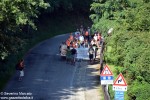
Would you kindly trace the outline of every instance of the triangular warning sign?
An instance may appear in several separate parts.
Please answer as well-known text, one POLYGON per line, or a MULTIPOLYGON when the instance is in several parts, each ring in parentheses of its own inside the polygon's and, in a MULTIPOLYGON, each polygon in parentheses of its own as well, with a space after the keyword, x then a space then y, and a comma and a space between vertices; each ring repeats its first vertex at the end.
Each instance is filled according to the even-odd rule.
POLYGON ((113 76, 113 75, 110 69, 106 64, 101 74, 101 76, 113 76))
POLYGON ((114 84, 112 85, 119 86, 127 86, 127 84, 121 72, 114 82, 114 84))

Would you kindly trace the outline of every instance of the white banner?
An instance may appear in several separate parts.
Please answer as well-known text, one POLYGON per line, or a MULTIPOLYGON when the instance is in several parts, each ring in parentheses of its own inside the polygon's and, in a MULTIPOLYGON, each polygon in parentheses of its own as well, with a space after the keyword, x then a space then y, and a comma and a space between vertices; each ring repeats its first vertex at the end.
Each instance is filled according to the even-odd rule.
POLYGON ((80 59, 89 60, 89 56, 88 51, 89 48, 76 48, 77 52, 77 59, 80 59))

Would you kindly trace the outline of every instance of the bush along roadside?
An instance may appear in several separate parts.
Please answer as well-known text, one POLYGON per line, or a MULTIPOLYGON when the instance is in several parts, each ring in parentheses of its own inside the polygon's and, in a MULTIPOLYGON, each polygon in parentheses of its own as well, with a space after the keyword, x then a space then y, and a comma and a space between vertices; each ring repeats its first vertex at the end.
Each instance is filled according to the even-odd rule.
POLYGON ((107 52, 107 49, 105 53, 105 58, 108 59, 107 61, 115 66, 119 66, 118 65, 123 66, 125 67, 113 67, 115 68, 114 73, 117 74, 121 72, 125 77, 127 81, 128 85, 128 90, 125 95, 125 98, 128 100, 134 100, 132 99, 141 100, 149 100, 150 98, 150 94, 146 94, 149 92, 149 89, 146 87, 150 86, 149 82, 150 78, 148 77, 149 73, 149 66, 150 64, 148 60, 150 59, 150 54, 149 50, 150 46, 149 39, 150 33, 148 32, 143 32, 143 34, 140 33, 142 32, 126 32, 126 34, 123 33, 125 32, 123 32, 119 33, 113 34, 111 38, 108 39, 112 41, 107 43, 107 45, 112 47, 111 51, 107 52), (140 95, 137 94, 141 93, 140 94, 140 95))

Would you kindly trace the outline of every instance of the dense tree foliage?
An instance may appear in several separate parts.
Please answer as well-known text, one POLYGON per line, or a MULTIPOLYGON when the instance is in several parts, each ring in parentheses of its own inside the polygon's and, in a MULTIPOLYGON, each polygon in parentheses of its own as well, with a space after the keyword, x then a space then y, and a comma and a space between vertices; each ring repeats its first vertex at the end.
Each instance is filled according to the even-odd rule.
POLYGON ((78 12, 82 12, 83 14, 89 12, 90 5, 92 1, 92 0, 69 0, 12 0, 14 1, 8 0, 1 0, 0 3, 0 38, 4 38, 1 40, 0 49, 0 58, 3 59, 8 55, 11 53, 16 52, 17 52, 18 49, 17 48, 22 48, 17 46, 18 44, 20 45, 25 44, 22 42, 26 42, 22 39, 21 40, 22 35, 18 37, 19 36, 15 34, 22 33, 28 33, 30 27, 31 30, 31 28, 36 30, 37 28, 35 24, 40 21, 34 20, 38 18, 39 14, 41 14, 45 16, 45 12, 46 14, 55 13, 61 13, 73 11, 78 12), (20 41, 15 43, 11 41, 15 41, 17 40, 15 39, 20 39, 16 41, 20 41), (12 46, 16 46, 18 47, 14 47, 12 46), (10 45, 5 45, 8 44, 10 45), (15 48, 17 49, 13 49, 15 48), (48 10, 45 10, 46 9, 48 10))
POLYGON ((36 29, 35 19, 37 19, 41 11, 41 10, 45 9, 50 6, 47 2, 46 4, 43 0, 0 0, 0 90, 3 88, 7 81, 13 73, 15 69, 14 68, 16 62, 17 64, 17 60, 21 58, 23 54, 21 53, 25 52, 26 48, 29 43, 29 36, 30 38, 32 34, 29 32, 29 28, 31 29, 35 29, 36 31, 37 27, 36 29), (23 34, 26 33, 28 34, 23 34))
POLYGON ((0 21, 1 31, 7 32, 8 31, 15 31, 19 29, 21 29, 21 27, 25 25, 29 25, 33 27, 34 29, 35 27, 34 22, 34 18, 37 18, 39 13, 39 8, 46 8, 50 5, 48 3, 44 3, 44 1, 42 0, 12 0, 14 1, 8 0, 1 0, 0 5, 0 21))
POLYGON ((36 17, 37 19, 38 17, 39 11, 41 8, 45 8, 49 7, 49 4, 44 2, 43 0, 12 0, 14 1, 8 0, 1 0, 0 3, 0 58, 3 59, 4 59, 8 54, 16 52, 21 49, 18 48, 22 48, 23 43, 22 39, 21 39, 15 35, 14 34, 18 32, 22 32, 23 28, 26 26, 30 26, 34 29, 36 29, 36 26, 34 21, 36 17))
POLYGON ((149 78, 150 72, 150 31, 150 1, 148 0, 95 0, 91 5, 91 10, 95 13, 90 16, 94 23, 93 25, 93 29, 99 30, 105 36, 107 36, 107 32, 111 27, 115 29, 114 30, 111 35, 112 36, 106 37, 106 48, 105 57, 107 61, 107 62, 112 63, 117 66, 123 66, 116 69, 117 70, 122 73, 126 76, 129 87, 127 92, 129 100, 149 100, 150 98, 149 91, 148 87, 150 87, 150 76, 149 78))
POLYGON ((92 0, 39 0, 0 0, 0 91, 13 73, 15 69, 14 67, 18 60, 22 58, 25 52, 38 42, 51 37, 55 35, 66 33, 71 31, 78 26, 82 24, 87 24, 85 25, 91 24, 87 15, 89 14, 89 10, 92 0), (39 31, 34 31, 37 30, 39 31))
POLYGON ((92 2, 92 0, 46 0, 46 2, 48 2, 51 6, 52 7, 48 8, 49 9, 45 11, 47 12, 58 11, 61 13, 62 13, 64 12, 60 12, 60 10, 73 11, 75 11, 84 13, 87 12, 85 13, 89 12, 90 5, 92 2))

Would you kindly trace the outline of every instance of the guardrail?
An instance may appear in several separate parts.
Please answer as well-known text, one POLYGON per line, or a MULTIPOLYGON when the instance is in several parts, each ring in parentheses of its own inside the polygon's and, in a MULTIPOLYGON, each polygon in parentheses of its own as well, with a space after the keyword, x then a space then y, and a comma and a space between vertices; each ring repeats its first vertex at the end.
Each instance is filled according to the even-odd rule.
MULTIPOLYGON (((104 64, 106 64, 104 60, 103 59, 103 54, 105 46, 105 43, 104 38, 101 42, 103 43, 101 43, 100 56, 100 74, 102 72, 104 64)), ((110 96, 108 92, 108 85, 102 85, 102 87, 104 94, 104 99, 106 100, 110 100, 110 96)))

